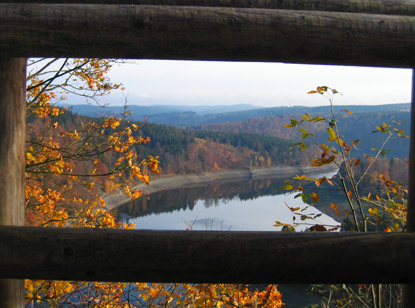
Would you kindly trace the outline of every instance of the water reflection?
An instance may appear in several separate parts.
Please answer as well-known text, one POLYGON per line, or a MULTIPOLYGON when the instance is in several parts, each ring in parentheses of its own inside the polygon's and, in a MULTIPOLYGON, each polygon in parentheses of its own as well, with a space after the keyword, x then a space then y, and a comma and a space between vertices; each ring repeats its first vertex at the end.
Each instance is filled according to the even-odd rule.
MULTIPOLYGON (((287 177, 282 178, 272 178, 226 183, 216 183, 203 186, 171 190, 155 193, 130 202, 118 208, 114 213, 121 221, 129 223, 134 222, 139 229, 182 230, 190 227, 195 230, 253 230, 264 231, 268 230, 275 231, 280 230, 272 226, 276 220, 292 223, 292 214, 286 205, 303 208, 307 206, 298 198, 294 198, 296 193, 287 194, 277 188, 283 186, 287 177)), ((337 224, 334 220, 324 214, 318 218, 318 223, 337 224)), ((316 209, 311 207, 303 213, 316 214, 321 213, 316 209)), ((312 220, 305 223, 316 224, 312 220)))

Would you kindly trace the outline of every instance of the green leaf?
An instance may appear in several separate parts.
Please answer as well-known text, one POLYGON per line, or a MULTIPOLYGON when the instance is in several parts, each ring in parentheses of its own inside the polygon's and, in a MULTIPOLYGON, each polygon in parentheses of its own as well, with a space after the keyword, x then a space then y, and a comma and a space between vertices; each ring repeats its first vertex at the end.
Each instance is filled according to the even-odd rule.
POLYGON ((306 149, 306 145, 302 142, 298 142, 300 143, 296 143, 290 146, 289 148, 290 150, 295 147, 298 146, 300 146, 301 150, 305 151, 304 150, 306 149))
POLYGON ((298 198, 303 196, 305 194, 301 193, 298 193, 298 194, 294 196, 294 198, 298 198))
POLYGON ((315 122, 323 121, 326 119, 320 116, 318 116, 311 119, 311 121, 315 122))
POLYGON ((300 146, 302 151, 304 151, 306 149, 306 145, 303 143, 301 143, 300 146))

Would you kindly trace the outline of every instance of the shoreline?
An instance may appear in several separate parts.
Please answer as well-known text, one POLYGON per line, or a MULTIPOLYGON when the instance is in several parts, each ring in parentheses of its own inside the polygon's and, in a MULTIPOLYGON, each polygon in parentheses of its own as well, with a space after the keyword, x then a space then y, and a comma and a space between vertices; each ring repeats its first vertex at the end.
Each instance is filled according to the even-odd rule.
MULTIPOLYGON (((138 189, 143 191, 143 196, 160 191, 198 186, 205 184, 228 182, 247 181, 256 179, 290 177, 297 175, 306 174, 322 173, 336 171, 337 169, 330 165, 318 167, 291 167, 293 166, 263 168, 247 170, 236 170, 212 172, 208 172, 203 174, 183 175, 169 175, 152 180, 149 186, 142 184, 134 186, 133 189, 138 189)), ((103 195, 107 210, 110 211, 130 201, 132 199, 121 192, 111 194, 107 194, 103 195)))

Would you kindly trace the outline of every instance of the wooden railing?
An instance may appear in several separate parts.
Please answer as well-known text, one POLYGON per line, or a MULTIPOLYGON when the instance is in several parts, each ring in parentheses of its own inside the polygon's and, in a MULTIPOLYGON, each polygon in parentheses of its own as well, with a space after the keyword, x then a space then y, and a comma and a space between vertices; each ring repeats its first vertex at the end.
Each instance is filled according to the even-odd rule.
MULTIPOLYGON (((396 1, 396 15, 323 11, 250 8, 138 5, 117 4, 105 5, 60 3, 56 4, 34 4, 30 3, 14 4, 6 3, 0 4, 0 57, 100 57, 207 60, 244 61, 267 61, 301 63, 396 67, 411 67, 415 65, 415 44, 414 40, 415 26, 414 5, 403 6, 408 3, 396 1)), ((374 10, 381 12, 387 9, 386 8, 374 10)))
MULTIPOLYGON (((25 72, 24 57, 92 57, 248 61, 265 61, 411 68, 415 67, 415 2, 408 0, 306 0, 302 1, 238 0, 91 0, 87 1, 57 0, 17 0, 12 3, 0 0, 0 225, 0 267, 0 286, 0 307, 22 307, 23 284, 15 278, 90 280, 228 282, 297 282, 378 282, 415 283, 415 233, 385 234, 360 234, 332 233, 328 234, 260 232, 182 232, 33 228, 15 226, 23 223, 24 196, 25 72)), ((408 231, 415 231, 414 187, 415 183, 415 125, 412 119, 408 209, 408 231)), ((408 286, 405 307, 415 307, 415 287, 408 286)))
POLYGON ((409 233, 318 233, 207 231, 162 231, 93 229, 16 227, 1 226, 0 234, 0 276, 10 278, 52 279, 57 280, 173 282, 236 283, 415 283, 415 234, 409 233))

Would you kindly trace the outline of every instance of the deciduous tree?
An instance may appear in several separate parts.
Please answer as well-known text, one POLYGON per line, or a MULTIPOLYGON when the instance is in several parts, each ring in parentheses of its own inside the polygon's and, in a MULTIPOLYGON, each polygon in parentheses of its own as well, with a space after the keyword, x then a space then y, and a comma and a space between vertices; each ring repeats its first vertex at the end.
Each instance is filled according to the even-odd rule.
MULTIPOLYGON (((39 226, 105 228, 134 228, 134 225, 121 224, 106 210, 104 201, 101 197, 104 192, 111 192, 115 189, 121 190, 133 199, 138 198, 143 192, 131 188, 140 181, 149 184, 149 172, 158 173, 159 162, 157 157, 140 157, 136 150, 136 146, 150 142, 148 137, 138 135, 140 126, 127 120, 128 110, 121 117, 106 117, 96 119, 74 116, 69 120, 64 108, 60 108, 53 103, 64 99, 68 94, 79 95, 97 102, 99 97, 107 94, 121 86, 110 82, 107 74, 111 66, 111 61, 99 59, 31 59, 28 64, 29 70, 27 85, 27 115, 26 190, 26 224, 39 226)), ((178 284, 116 283, 68 281, 43 281, 26 280, 26 307, 219 307, 282 307, 281 295, 275 286, 270 286, 262 292, 235 285, 178 284)))

